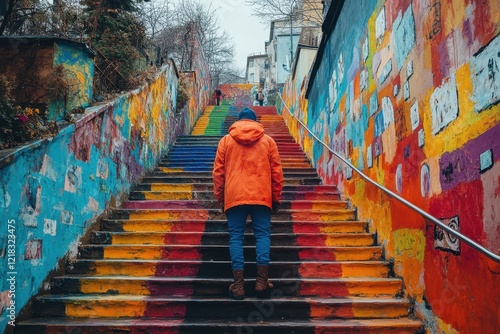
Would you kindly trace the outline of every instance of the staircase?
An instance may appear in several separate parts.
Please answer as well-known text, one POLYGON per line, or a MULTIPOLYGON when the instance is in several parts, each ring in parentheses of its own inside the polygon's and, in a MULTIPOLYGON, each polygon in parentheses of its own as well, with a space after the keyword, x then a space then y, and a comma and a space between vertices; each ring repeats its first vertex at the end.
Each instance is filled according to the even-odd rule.
POLYGON ((246 280, 246 299, 241 302, 227 298, 229 285, 232 281, 226 221, 212 193, 211 170, 218 142, 231 123, 236 120, 237 111, 227 106, 210 107, 200 119, 191 136, 180 137, 156 170, 145 177, 124 205, 101 222, 100 230, 93 234, 90 243, 81 246, 76 262, 68 264, 65 275, 51 280, 51 294, 38 296, 33 307, 33 318, 16 325, 16 333, 224 333, 299 334, 328 333, 417 333, 422 331, 421 324, 409 317, 411 306, 408 300, 402 298, 403 281, 393 276, 390 263, 384 260, 382 248, 377 244, 376 235, 368 231, 368 222, 357 220, 355 209, 342 199, 336 187, 323 185, 301 149, 292 139, 281 117, 271 107, 255 107, 259 120, 278 144, 285 175, 285 183, 280 212, 272 217, 272 238, 270 276, 275 288, 269 300, 258 300, 253 297, 256 271, 254 241, 250 228, 245 236, 246 280))

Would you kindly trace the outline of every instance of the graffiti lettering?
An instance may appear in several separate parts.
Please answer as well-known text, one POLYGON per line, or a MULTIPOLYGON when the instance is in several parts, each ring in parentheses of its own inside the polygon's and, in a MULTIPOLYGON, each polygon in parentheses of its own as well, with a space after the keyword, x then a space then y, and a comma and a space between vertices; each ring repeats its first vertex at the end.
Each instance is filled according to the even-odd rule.
POLYGON ((438 34, 441 32, 441 4, 439 0, 434 0, 433 4, 431 5, 430 12, 431 23, 428 35, 428 39, 432 39, 438 34))
POLYGON ((395 116, 396 134, 397 140, 398 142, 402 141, 405 137, 407 132, 406 119, 405 113, 402 107, 395 110, 395 116))
POLYGON ((456 79, 454 74, 448 79, 442 85, 436 88, 432 94, 430 100, 432 115, 432 126, 433 134, 437 134, 458 117, 459 112, 456 79))
POLYGON ((42 245, 42 240, 40 239, 35 239, 33 240, 29 240, 26 245, 25 250, 25 260, 41 259, 42 245))
MULTIPOLYGON (((434 248, 439 249, 450 252, 457 255, 460 254, 460 242, 458 238, 445 231, 441 228, 435 224, 434 233, 434 248)), ((459 231, 459 220, 458 216, 447 219, 441 219, 444 224, 445 224, 454 230, 459 231)))
POLYGON ((471 63, 471 78, 474 84, 473 99, 475 102, 475 108, 476 112, 480 112, 493 104, 497 103, 500 99, 500 52, 498 51, 500 47, 500 36, 496 36, 488 45, 472 58, 471 63))
POLYGON ((442 174, 445 178, 446 179, 442 181, 445 183, 451 183, 453 180, 454 167, 452 163, 449 163, 448 166, 444 167, 441 171, 442 174))

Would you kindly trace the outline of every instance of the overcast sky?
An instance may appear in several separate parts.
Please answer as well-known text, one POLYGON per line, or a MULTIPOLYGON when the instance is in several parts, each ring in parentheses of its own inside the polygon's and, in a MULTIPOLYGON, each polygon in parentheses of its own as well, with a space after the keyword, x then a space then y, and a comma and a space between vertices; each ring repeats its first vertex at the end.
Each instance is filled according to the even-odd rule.
POLYGON ((231 36, 236 47, 235 62, 238 68, 245 68, 247 56, 253 53, 265 53, 265 43, 269 38, 269 25, 262 24, 257 17, 252 16, 253 13, 251 8, 245 5, 245 0, 212 0, 213 8, 217 8, 219 24, 221 28, 225 30, 231 36))

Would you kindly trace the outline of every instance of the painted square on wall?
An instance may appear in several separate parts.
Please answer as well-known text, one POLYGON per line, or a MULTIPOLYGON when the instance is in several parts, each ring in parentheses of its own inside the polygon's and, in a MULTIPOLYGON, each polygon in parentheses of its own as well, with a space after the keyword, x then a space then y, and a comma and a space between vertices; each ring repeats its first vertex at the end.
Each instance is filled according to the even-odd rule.
MULTIPOLYGON (((455 236, 449 233, 437 225, 435 225, 434 230, 434 248, 449 252, 458 255, 460 254, 460 240, 455 236)), ((454 216, 456 217, 440 219, 444 224, 460 233, 459 216, 454 216)))

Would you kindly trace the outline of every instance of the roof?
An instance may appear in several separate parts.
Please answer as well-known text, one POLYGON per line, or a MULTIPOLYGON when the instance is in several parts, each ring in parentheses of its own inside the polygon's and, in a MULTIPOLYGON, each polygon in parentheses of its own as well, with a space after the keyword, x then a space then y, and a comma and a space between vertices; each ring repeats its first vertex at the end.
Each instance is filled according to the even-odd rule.
POLYGON ((11 44, 12 41, 20 43, 26 42, 31 43, 39 42, 41 44, 49 45, 55 43, 55 42, 63 44, 69 44, 75 46, 81 47, 90 57, 95 57, 96 54, 89 47, 86 43, 79 42, 74 40, 59 37, 49 36, 0 36, 0 45, 11 44))
POLYGON ((266 54, 255 54, 247 56, 247 59, 252 58, 266 58, 269 56, 266 54))

